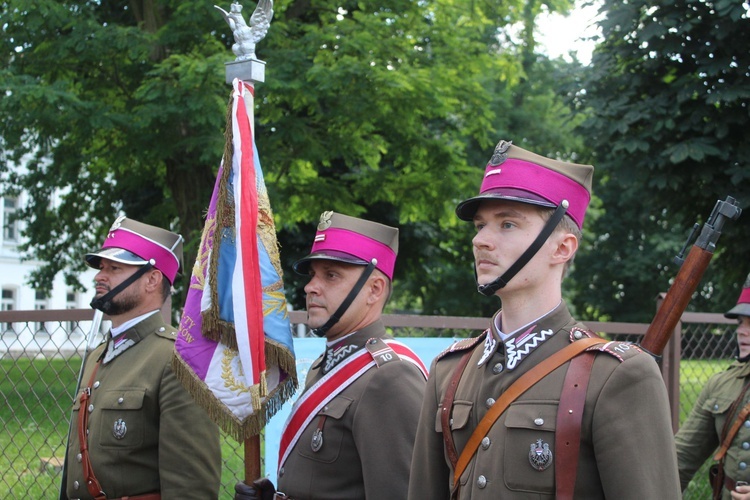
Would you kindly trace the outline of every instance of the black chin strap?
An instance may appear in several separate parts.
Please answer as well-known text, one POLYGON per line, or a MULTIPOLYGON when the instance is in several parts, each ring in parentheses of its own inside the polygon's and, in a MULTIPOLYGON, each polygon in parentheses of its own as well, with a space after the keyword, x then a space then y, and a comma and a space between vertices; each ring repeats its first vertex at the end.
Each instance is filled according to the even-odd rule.
MULTIPOLYGON (((566 212, 569 205, 566 199, 558 206, 537 237, 534 241, 509 269, 505 273, 488 284, 482 285, 477 282, 477 288, 479 292, 486 296, 492 296, 500 289, 506 286, 511 279, 528 263, 543 245, 562 219, 566 212)), ((477 275, 475 266, 474 271, 476 281, 477 275)))
POLYGON ((114 297, 154 267, 151 263, 147 263, 140 268, 132 275, 107 293, 101 297, 93 299, 90 303, 91 308, 100 310, 106 314, 111 306, 111 302, 114 297))
POLYGON ((339 321, 361 290, 377 264, 377 260, 373 259, 365 268, 358 280, 343 302, 325 324, 318 328, 312 330, 313 334, 319 337, 323 337, 327 331, 339 321))

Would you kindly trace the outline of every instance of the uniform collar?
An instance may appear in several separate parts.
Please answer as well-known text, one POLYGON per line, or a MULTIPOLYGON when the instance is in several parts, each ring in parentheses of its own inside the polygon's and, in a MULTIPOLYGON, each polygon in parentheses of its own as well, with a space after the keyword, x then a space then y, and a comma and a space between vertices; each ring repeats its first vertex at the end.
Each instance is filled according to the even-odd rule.
POLYGON ((532 352, 554 335, 560 327, 573 321, 565 302, 561 302, 557 307, 544 316, 515 332, 503 342, 497 327, 499 316, 502 311, 498 311, 492 319, 490 327, 490 333, 485 340, 483 353, 478 364, 480 366, 487 362, 498 349, 500 345, 504 346, 506 357, 506 365, 509 370, 513 370, 532 352))
POLYGON ((366 341, 374 337, 380 338, 386 336, 385 328, 381 320, 378 320, 373 323, 360 330, 347 335, 343 338, 327 346, 324 355, 311 367, 314 369, 321 367, 324 374, 328 372, 344 360, 365 346, 366 341))
POLYGON ((161 314, 152 314, 147 316, 139 322, 130 326, 128 329, 120 333, 115 337, 108 335, 107 344, 105 348, 102 363, 107 364, 127 350, 135 345, 149 335, 155 332, 160 328, 166 326, 161 314))

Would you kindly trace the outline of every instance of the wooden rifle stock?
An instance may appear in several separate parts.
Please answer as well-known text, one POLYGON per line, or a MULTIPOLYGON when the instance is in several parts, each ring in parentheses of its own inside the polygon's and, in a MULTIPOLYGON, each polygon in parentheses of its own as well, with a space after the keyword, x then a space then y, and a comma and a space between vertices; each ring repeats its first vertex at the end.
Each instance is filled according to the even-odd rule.
MULTIPOLYGON (((677 275, 662 304, 648 328, 643 340, 640 345, 643 349, 655 356, 661 355, 676 326, 688 304, 713 256, 721 230, 726 219, 736 220, 742 212, 733 197, 727 197, 726 201, 718 200, 708 220, 704 225, 700 235, 691 249, 686 259, 682 262, 683 249, 676 259, 676 263, 682 263, 677 275)), ((692 233, 687 242, 693 237, 692 233)))

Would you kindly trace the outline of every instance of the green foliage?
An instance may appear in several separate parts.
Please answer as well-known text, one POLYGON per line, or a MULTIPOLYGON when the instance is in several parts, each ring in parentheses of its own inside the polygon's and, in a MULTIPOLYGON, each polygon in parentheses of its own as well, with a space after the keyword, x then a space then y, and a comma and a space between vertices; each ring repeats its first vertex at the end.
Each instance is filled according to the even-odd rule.
MULTIPOLYGON (((655 295, 667 290, 678 269, 671 259, 682 247, 694 222, 704 223, 717 200, 732 196, 744 207, 750 206, 750 140, 747 108, 750 95, 750 35, 746 2, 735 1, 649 0, 606 0, 602 8, 607 14, 601 22, 602 35, 583 83, 583 91, 574 96, 574 106, 588 109, 589 115, 580 130, 594 151, 596 193, 604 202, 604 212, 588 229, 595 234, 593 250, 580 256, 577 278, 587 285, 579 289, 578 306, 598 304, 592 314, 627 321, 649 321, 653 316, 655 295)), ((734 303, 748 270, 750 218, 746 215, 725 225, 718 250, 690 307, 699 310, 725 311, 734 303)))
MULTIPOLYGON (((569 134, 576 122, 555 89, 558 82, 572 78, 567 65, 538 56, 533 41, 534 19, 544 9, 563 12, 572 7, 572 0, 491 2, 400 0, 385 4, 376 1, 284 0, 276 3, 270 31, 258 48, 258 56, 267 62, 266 82, 257 86, 256 137, 278 229, 287 293, 294 307, 302 307, 302 279, 291 272, 291 263, 308 252, 316 221, 322 210, 334 210, 401 227, 401 241, 393 308, 428 313, 471 315, 489 313, 498 305, 473 292, 471 228, 454 218, 455 203, 475 193, 494 144, 502 137, 544 154, 571 159, 583 146, 569 134)), ((119 210, 136 219, 178 230, 187 237, 187 280, 221 154, 228 90, 223 77, 223 62, 231 60, 231 32, 211 2, 39 1, 6 0, 1 4, 4 29, 1 114, 10 117, 1 128, 4 192, 28 191, 30 203, 18 215, 26 222, 27 254, 49 263, 34 278, 37 289, 48 285, 59 270, 82 265, 80 255, 96 246, 119 210)), ((246 19, 255 6, 245 6, 246 19)))

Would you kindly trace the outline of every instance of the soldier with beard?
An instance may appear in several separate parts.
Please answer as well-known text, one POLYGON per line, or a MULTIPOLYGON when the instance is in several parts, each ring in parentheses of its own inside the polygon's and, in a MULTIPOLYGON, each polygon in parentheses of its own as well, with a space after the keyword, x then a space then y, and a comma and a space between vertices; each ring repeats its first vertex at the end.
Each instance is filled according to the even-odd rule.
POLYGON ((221 456, 218 428, 196 404, 174 375, 171 366, 176 330, 165 322, 160 311, 170 294, 182 257, 182 236, 163 229, 121 217, 113 224, 101 249, 84 257, 88 265, 100 271, 95 275, 96 294, 91 306, 105 313, 113 324, 104 342, 88 356, 81 381, 81 390, 74 401, 71 430, 68 442, 63 492, 71 499, 105 498, 109 499, 156 500, 160 498, 203 499, 219 498, 221 456))

